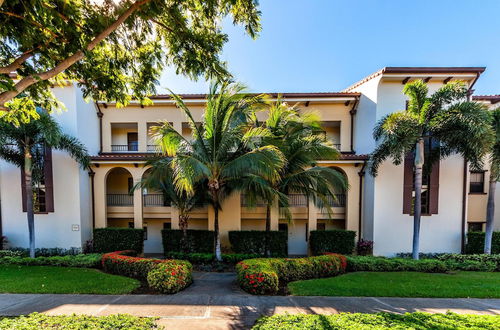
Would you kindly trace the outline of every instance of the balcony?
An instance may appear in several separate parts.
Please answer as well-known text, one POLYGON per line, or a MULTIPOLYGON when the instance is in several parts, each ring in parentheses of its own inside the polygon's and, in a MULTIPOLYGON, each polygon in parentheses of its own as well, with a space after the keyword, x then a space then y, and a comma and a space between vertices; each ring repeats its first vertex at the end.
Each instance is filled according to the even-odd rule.
POLYGON ((107 206, 133 206, 133 195, 127 194, 107 194, 107 206))
POLYGON ((148 144, 147 147, 147 152, 160 152, 161 150, 161 148, 159 146, 155 145, 148 144))
POLYGON ((307 207, 308 205, 308 200, 306 195, 302 194, 288 194, 289 206, 292 207, 307 207))
POLYGON ((138 144, 136 143, 130 143, 132 144, 124 145, 111 145, 111 151, 114 152, 134 152, 138 151, 138 144))
POLYGON ((146 207, 170 207, 171 205, 169 200, 166 200, 163 194, 146 194, 144 195, 143 196, 143 205, 146 207))
POLYGON ((138 133, 138 128, 137 123, 111 123, 111 152, 136 152, 139 150, 138 133))
POLYGON ((327 198, 327 202, 330 207, 345 207, 346 203, 346 195, 344 194, 334 194, 335 198, 329 197, 327 198))

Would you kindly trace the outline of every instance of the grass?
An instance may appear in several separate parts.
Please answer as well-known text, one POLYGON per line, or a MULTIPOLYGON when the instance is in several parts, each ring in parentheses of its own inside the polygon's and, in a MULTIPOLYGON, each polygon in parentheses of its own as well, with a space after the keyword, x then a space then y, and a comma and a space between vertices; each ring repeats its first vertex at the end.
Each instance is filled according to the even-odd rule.
POLYGON ((459 272, 452 274, 408 272, 355 272, 335 277, 292 282, 287 285, 292 295, 327 296, 367 296, 390 297, 406 297, 461 298, 467 297, 474 298, 500 298, 500 273, 488 272, 459 272))
POLYGON ((82 315, 60 316, 49 316, 37 313, 24 316, 12 317, 0 317, 0 329, 52 329, 56 330, 69 329, 75 330, 94 329, 101 329, 112 330, 121 329, 123 330, 156 329, 160 328, 155 324, 155 318, 145 318, 122 314, 106 316, 88 316, 82 315))
POLYGON ((289 330, 316 329, 314 330, 347 329, 441 329, 500 329, 500 316, 484 315, 460 315, 452 313, 440 314, 432 314, 417 312, 415 313, 397 314, 385 313, 367 314, 355 313, 351 314, 347 313, 328 315, 306 315, 302 314, 290 315, 277 315, 260 318, 252 329, 257 330, 285 329, 289 330))
POLYGON ((0 293, 37 293, 80 294, 124 294, 129 293, 140 286, 140 282, 134 279, 115 275, 107 274, 95 269, 48 266, 32 266, 2 265, 0 268, 0 293))

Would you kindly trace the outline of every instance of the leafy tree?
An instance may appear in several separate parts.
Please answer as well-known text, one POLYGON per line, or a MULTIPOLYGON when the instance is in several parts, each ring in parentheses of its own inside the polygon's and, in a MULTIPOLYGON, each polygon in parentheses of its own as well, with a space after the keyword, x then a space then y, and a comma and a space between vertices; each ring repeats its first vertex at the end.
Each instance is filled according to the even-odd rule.
POLYGON ((421 79, 404 85, 404 93, 409 97, 408 110, 391 113, 380 120, 374 130, 374 137, 379 143, 371 156, 371 163, 370 170, 372 175, 376 176, 380 164, 388 158, 392 158, 393 164, 400 165, 407 153, 414 153, 414 188, 415 192, 413 241, 412 254, 414 259, 419 259, 419 240, 421 213, 422 178, 425 164, 425 170, 429 171, 433 163, 452 154, 457 153, 469 161, 474 168, 481 167, 483 157, 489 148, 491 137, 487 112, 483 106, 474 102, 466 101, 467 93, 467 86, 462 82, 452 82, 444 85, 433 94, 428 97, 428 87, 421 79), (424 150, 424 142, 429 139, 439 142, 426 156, 424 150))
POLYGON ((494 223, 495 203, 495 195, 497 182, 500 182, 500 107, 490 112, 492 129, 494 133, 494 143, 490 151, 490 170, 489 189, 487 207, 485 240, 484 253, 487 254, 491 254, 491 247, 494 223))
POLYGON ((147 95, 155 93, 155 85, 165 65, 173 65, 179 73, 195 79, 203 74, 208 78, 228 75, 225 64, 218 56, 228 38, 222 30, 223 18, 231 17, 233 24, 243 25, 248 35, 255 37, 260 29, 260 14, 256 0, 220 0, 210 1, 188 0, 16 0, 0 1, 0 109, 7 120, 16 121, 37 118, 36 106, 41 106, 49 111, 58 107, 50 89, 52 85, 71 80, 77 81, 83 89, 85 96, 92 96, 95 100, 116 101, 118 105, 127 104, 132 97, 148 103, 147 95))
POLYGON ((332 145, 327 143, 325 137, 316 133, 322 129, 319 116, 313 112, 301 114, 295 107, 291 107, 283 102, 279 101, 268 107, 268 117, 262 125, 271 133, 263 136, 262 143, 272 145, 281 151, 286 160, 285 165, 279 173, 279 177, 273 182, 263 181, 261 177, 249 177, 246 190, 250 206, 259 198, 266 202, 266 231, 270 231, 271 213, 272 206, 278 202, 281 211, 287 219, 292 220, 287 195, 291 193, 300 193, 313 200, 316 206, 327 209, 331 213, 330 201, 336 199, 336 191, 347 189, 348 184, 343 174, 334 169, 315 165, 317 161, 338 159, 340 154, 332 145))
MULTIPOLYGON (((205 197, 200 188, 194 189, 194 195, 190 194, 183 190, 177 190, 173 182, 174 182, 174 176, 171 165, 172 157, 156 157, 147 161, 146 166, 150 166, 150 168, 142 180, 135 188, 146 188, 155 190, 162 193, 165 199, 170 201, 170 205, 176 208, 179 213, 178 218, 179 222, 179 226, 183 233, 181 244, 184 252, 189 252, 188 241, 187 236, 188 222, 190 215, 189 213, 203 202, 205 197)), ((156 126, 152 128, 154 132, 156 126)))
POLYGON ((272 182, 278 178, 278 172, 283 166, 285 161, 282 154, 276 147, 268 145, 256 146, 252 143, 266 133, 265 129, 249 125, 249 119, 256 107, 262 105, 262 97, 245 94, 241 85, 225 83, 212 83, 206 102, 206 108, 201 125, 197 125, 190 111, 184 103, 177 95, 173 95, 179 108, 185 113, 192 130, 192 136, 190 140, 186 139, 167 122, 158 129, 155 135, 156 143, 167 156, 172 157, 171 165, 174 175, 174 183, 177 190, 184 191, 190 195, 194 195, 196 186, 200 185, 208 193, 208 203, 214 208, 215 253, 217 260, 221 261, 221 249, 219 227, 219 212, 225 199, 233 192, 241 189, 241 181, 248 175, 255 175, 272 182))
POLYGON ((25 180, 26 203, 30 248, 30 257, 35 257, 34 205, 34 197, 33 192, 34 184, 40 182, 43 176, 43 159, 40 150, 46 147, 59 150, 65 151, 84 168, 89 167, 90 159, 83 144, 73 137, 64 133, 59 125, 51 116, 43 112, 39 112, 39 119, 28 123, 23 123, 18 127, 0 120, 0 158, 1 158, 23 169, 25 180))

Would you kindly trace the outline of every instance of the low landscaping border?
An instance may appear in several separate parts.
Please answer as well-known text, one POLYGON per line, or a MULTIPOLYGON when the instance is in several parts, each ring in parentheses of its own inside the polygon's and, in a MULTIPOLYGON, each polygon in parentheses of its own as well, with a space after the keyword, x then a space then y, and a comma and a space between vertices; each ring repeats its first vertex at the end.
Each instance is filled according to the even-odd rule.
POLYGON ((252 294, 262 295, 267 294, 277 294, 281 288, 285 288, 287 283, 293 281, 325 277, 330 277, 338 275, 344 272, 346 268, 346 259, 343 255, 334 254, 328 255, 293 259, 287 258, 267 258, 251 259, 240 262, 236 265, 238 283, 243 290, 252 294))
POLYGON ((70 255, 58 256, 42 257, 44 256, 33 258, 18 256, 15 252, 12 254, 6 253, 0 253, 0 265, 15 265, 38 266, 56 266, 69 267, 92 268, 100 268, 101 264, 102 254, 86 254, 70 255))
POLYGON ((188 261, 171 259, 164 260, 135 257, 136 251, 128 250, 126 251, 120 251, 104 254, 102 257, 102 266, 105 271, 113 274, 131 277, 138 279, 142 281, 147 281, 149 287, 159 292, 169 294, 178 292, 189 286, 192 282, 192 265, 188 261))

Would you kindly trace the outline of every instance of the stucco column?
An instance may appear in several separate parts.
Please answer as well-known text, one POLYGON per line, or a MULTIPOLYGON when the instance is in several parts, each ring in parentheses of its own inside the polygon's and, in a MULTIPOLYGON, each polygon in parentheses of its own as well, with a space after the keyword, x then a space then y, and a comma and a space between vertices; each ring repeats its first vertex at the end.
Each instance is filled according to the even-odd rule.
POLYGON ((308 202, 308 237, 310 232, 317 229, 317 218, 318 210, 315 205, 311 198, 308 202))
POLYGON ((94 194, 95 202, 94 206, 95 208, 94 212, 95 216, 95 228, 105 228, 107 225, 106 206, 106 177, 107 169, 100 167, 98 168, 92 168, 95 172, 94 181, 94 194))
MULTIPOLYGON (((143 228, 143 206, 142 189, 135 189, 133 193, 133 203, 134 203, 133 207, 134 211, 134 228, 141 229, 143 228)), ((133 177, 134 185, 140 182, 143 174, 138 171, 133 172, 133 177)))
POLYGON ((138 151, 141 152, 147 152, 147 148, 148 138, 147 133, 148 135, 147 128, 147 122, 140 121, 137 125, 138 125, 138 151))
POLYGON ((276 201, 271 208, 270 225, 272 231, 276 231, 279 230, 279 209, 278 202, 276 201))
POLYGON ((171 229, 179 229, 179 213, 178 209, 172 206, 170 209, 171 209, 170 216, 171 214, 171 229))
POLYGON ((175 121, 171 124, 173 124, 173 128, 180 134, 182 134, 182 122, 180 121, 175 121))

